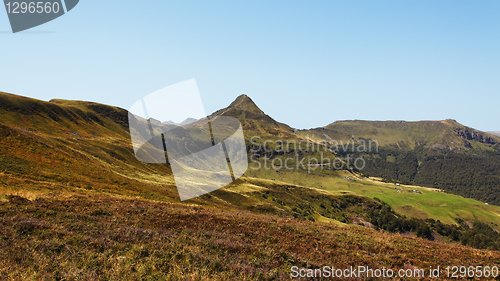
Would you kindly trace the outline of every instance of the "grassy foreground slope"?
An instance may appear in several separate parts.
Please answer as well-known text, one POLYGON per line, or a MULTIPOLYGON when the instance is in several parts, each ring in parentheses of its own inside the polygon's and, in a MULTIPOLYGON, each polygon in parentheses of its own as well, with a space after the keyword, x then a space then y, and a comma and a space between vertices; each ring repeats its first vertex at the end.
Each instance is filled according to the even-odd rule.
POLYGON ((461 246, 378 232, 369 228, 304 221, 231 209, 224 210, 206 206, 164 203, 154 201, 113 196, 74 194, 66 197, 40 197, 32 201, 16 196, 4 197, 0 202, 0 254, 3 260, 0 264, 0 278, 4 280, 168 280, 172 279, 207 280, 289 280, 291 266, 318 268, 326 265, 338 268, 347 268, 351 266, 368 266, 372 268, 411 269, 453 265, 476 266, 497 265, 500 261, 500 253, 461 246))

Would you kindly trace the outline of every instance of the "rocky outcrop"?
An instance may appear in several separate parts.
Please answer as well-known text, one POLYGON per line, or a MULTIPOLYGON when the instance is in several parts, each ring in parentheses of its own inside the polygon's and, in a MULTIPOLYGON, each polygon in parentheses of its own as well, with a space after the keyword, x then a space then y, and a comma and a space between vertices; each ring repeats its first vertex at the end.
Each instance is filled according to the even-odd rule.
POLYGON ((464 143, 463 143, 465 147, 470 148, 472 148, 472 146, 470 142, 466 140, 464 140, 464 143))
MULTIPOLYGON (((462 128, 457 128, 454 130, 457 134, 457 135, 463 138, 467 141, 471 141, 472 140, 477 141, 481 143, 494 145, 499 143, 494 139, 486 135, 479 131, 466 129, 462 128)), ((471 147, 469 142, 467 146, 464 141, 464 145, 467 147, 471 147)))

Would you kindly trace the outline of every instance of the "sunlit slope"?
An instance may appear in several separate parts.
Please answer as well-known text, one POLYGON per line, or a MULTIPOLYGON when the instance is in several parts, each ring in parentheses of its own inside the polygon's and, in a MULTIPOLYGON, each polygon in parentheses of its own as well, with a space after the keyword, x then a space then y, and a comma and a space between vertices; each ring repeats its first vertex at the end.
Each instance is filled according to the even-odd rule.
POLYGON ((39 189, 55 191, 77 189, 144 196, 152 191, 173 199, 177 196, 173 180, 168 165, 150 165, 142 163, 135 158, 128 133, 127 111, 118 108, 94 103, 56 100, 51 102, 46 102, 4 93, 0 93, 0 185, 5 189, 22 189, 28 186, 38 186, 39 189))
MULTIPOLYGON (((0 113, 0 195, 16 194, 34 199, 48 193, 57 194, 63 197, 73 194, 104 193, 125 196, 132 196, 163 201, 178 201, 178 194, 170 168, 167 164, 146 164, 135 159, 128 132, 127 112, 123 109, 87 102, 56 100, 47 102, 1 93, 0 113)), ((345 203, 343 209, 334 204, 344 200, 317 189, 264 181, 256 183, 256 178, 250 181, 243 178, 225 189, 185 202, 227 208, 247 209, 256 212, 314 220, 320 217, 339 220, 357 216, 364 213, 357 207, 345 203), (327 209, 321 208, 321 204, 329 206, 327 209)), ((266 118, 248 98, 242 96, 236 104, 255 114, 266 118)), ((365 197, 359 197, 354 200, 364 206, 379 207, 380 203, 365 197)), ((268 122, 268 125, 277 125, 279 130, 283 126, 283 132, 287 132, 286 126, 268 122)))
POLYGON ((180 280, 290 280, 290 267, 295 266, 309 268, 320 268, 326 265, 344 268, 363 265, 374 269, 389 268, 393 270, 419 268, 427 269, 451 265, 476 266, 497 266, 500 256, 498 251, 479 250, 464 246, 381 232, 355 225, 344 226, 278 217, 228 209, 219 209, 197 205, 173 204, 148 200, 120 198, 100 195, 75 195, 70 197, 48 196, 32 201, 17 197, 10 197, 0 201, 0 254, 2 258, 0 265, 0 279, 23 280, 180 280))
MULTIPOLYGON (((306 139, 325 142, 330 146, 330 150, 302 152, 301 157, 321 159, 321 156, 329 159, 350 157, 354 158, 361 157, 366 160, 366 167, 359 172, 367 176, 378 176, 388 181, 439 188, 464 197, 472 198, 491 204, 500 205, 500 137, 464 126, 454 120, 409 122, 403 121, 339 121, 321 128, 297 131, 284 124, 277 122, 259 109, 248 96, 242 94, 228 107, 216 112, 211 116, 233 116, 241 121, 245 130, 248 151, 260 147, 254 158, 262 163, 263 157, 267 157, 271 160, 278 159, 295 158, 295 148, 289 147, 282 153, 276 151, 275 141, 287 141, 298 143, 306 139), (362 141, 367 142, 374 141, 369 149, 358 150, 362 141), (269 151, 263 151, 262 143, 267 140, 269 151)), ((273 171, 258 171, 265 174, 267 178, 274 178, 273 171)), ((247 175, 258 176, 253 172, 248 170, 247 175)), ((292 159, 289 163, 293 166, 297 163, 292 159)), ((337 176, 333 171, 327 176, 337 176)))
POLYGON ((500 205, 500 137, 467 127, 449 119, 442 121, 422 121, 416 122, 394 121, 338 121, 322 128, 301 131, 296 134, 305 137, 309 137, 316 140, 325 140, 333 145, 333 149, 338 149, 338 154, 345 156, 349 155, 354 158, 361 157, 366 160, 366 167, 361 171, 363 175, 381 177, 388 181, 440 188, 462 196, 476 199, 493 204, 500 205), (366 141, 378 142, 378 149, 373 148, 369 151, 359 151, 357 146, 366 141))
MULTIPOLYGON (((3 193, 44 192, 101 192, 169 201, 179 200, 174 180, 168 165, 140 163, 134 156, 128 133, 127 112, 122 109, 94 103, 57 100, 47 102, 1 93, 0 114, 0 184, 3 193)), ((363 208, 353 208, 343 213, 336 208, 324 209, 319 205, 338 201, 340 196, 354 194, 361 205, 368 206, 374 202, 359 196, 382 199, 403 215, 425 218, 429 217, 453 224, 455 216, 469 220, 478 219, 482 221, 498 223, 498 208, 479 202, 444 193, 424 190, 421 194, 395 190, 395 184, 384 184, 361 180, 351 181, 342 179, 346 172, 338 171, 314 171, 310 174, 304 171, 280 171, 262 169, 258 171, 249 168, 244 178, 225 189, 192 201, 201 204, 215 204, 221 206, 235 206, 253 211, 311 219, 329 218, 339 220, 343 218, 355 217, 363 213, 363 208), (250 178, 269 179, 259 181, 250 178), (324 195, 328 191, 333 197, 324 195)), ((265 114, 246 96, 240 96, 232 105, 211 116, 232 115, 239 118, 246 130, 246 137, 263 132, 262 137, 286 138, 298 141, 303 137, 295 135, 291 128, 275 121, 265 114)), ((285 157, 268 153, 269 157, 285 157)))
POLYGON ((487 204, 474 199, 466 198, 436 189, 409 185, 398 185, 391 183, 387 183, 360 177, 356 175, 345 172, 339 172, 337 177, 314 172, 305 176, 303 172, 291 171, 281 171, 277 173, 274 170, 270 173, 255 173, 255 176, 274 179, 272 181, 277 181, 311 187, 324 190, 334 195, 349 194, 353 194, 373 198, 377 198, 387 203, 400 214, 405 216, 425 219, 426 218, 432 218, 450 224, 456 223, 455 218, 461 218, 467 221, 479 220, 486 223, 492 223, 500 226, 500 207, 487 204))
POLYGON ((469 151, 475 148, 494 149, 488 145, 500 142, 500 137, 485 132, 481 132, 465 126, 452 119, 447 120, 437 121, 371 121, 355 120, 337 121, 324 127, 308 130, 299 130, 298 135, 309 135, 310 137, 324 139, 326 134, 332 139, 345 142, 353 137, 357 140, 359 138, 377 140, 380 146, 396 146, 400 148, 404 148, 413 149, 419 146, 427 148, 445 148, 455 150, 469 151), (471 135, 467 136, 468 131, 471 135))

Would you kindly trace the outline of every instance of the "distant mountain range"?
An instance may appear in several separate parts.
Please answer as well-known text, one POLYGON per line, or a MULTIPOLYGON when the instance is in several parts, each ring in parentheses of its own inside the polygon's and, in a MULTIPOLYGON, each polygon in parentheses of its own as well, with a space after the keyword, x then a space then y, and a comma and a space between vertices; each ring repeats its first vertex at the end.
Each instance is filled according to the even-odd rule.
POLYGON ((489 133, 493 135, 500 136, 500 131, 493 131, 489 132, 489 133))
POLYGON ((403 121, 339 121, 322 128, 301 131, 300 134, 324 139, 349 140, 355 141, 368 140, 378 141, 379 150, 366 153, 354 151, 347 146, 347 150, 339 150, 340 154, 345 155, 349 154, 353 157, 361 156, 368 161, 366 167, 361 173, 370 176, 381 177, 388 181, 434 187, 446 190, 465 197, 471 197, 488 203, 500 204, 500 137, 461 125, 454 120, 436 121, 407 122, 403 121))
POLYGON ((164 124, 170 125, 183 126, 190 124, 197 121, 199 119, 191 118, 186 118, 185 120, 179 123, 176 123, 172 121, 167 121, 161 122, 164 124))
MULTIPOLYGON (((367 176, 379 177, 387 181, 420 185, 439 188, 466 197, 474 198, 492 204, 500 205, 500 136, 484 132, 462 125, 454 120, 409 122, 405 121, 337 121, 324 127, 306 130, 296 130, 287 125, 276 121, 261 111, 255 103, 246 95, 241 95, 228 107, 215 112, 212 116, 223 115, 237 117, 242 123, 248 140, 252 136, 265 136, 269 139, 294 140, 299 141, 307 138, 319 143, 326 143, 331 146, 337 144, 338 151, 334 154, 343 157, 363 157, 366 161, 366 167, 358 172, 367 176), (378 152, 373 145, 372 151, 358 151, 360 141, 378 143, 378 152), (356 146, 346 145, 348 142, 356 146)), ((280 157, 275 153, 269 153, 269 157, 280 157)))
MULTIPOLYGON (((260 142, 270 139, 298 142, 307 139, 330 146, 338 143, 339 150, 327 153, 329 157, 363 157, 366 161, 366 167, 358 171, 353 167, 347 167, 352 172, 368 176, 379 177, 387 181, 436 187, 465 197, 469 197, 500 206, 500 136, 464 126, 453 120, 412 122, 398 121, 338 121, 324 127, 306 130, 297 130, 268 116, 247 95, 241 95, 227 107, 211 114, 211 119, 221 116, 234 116, 242 122, 248 150, 252 149, 251 136, 261 136, 260 142), (344 145, 348 142, 356 143, 369 140, 377 144, 378 150, 360 151, 355 147, 344 145)), ((96 185, 113 190, 117 181, 125 186, 132 185, 136 181, 133 176, 122 177, 123 173, 139 176, 152 173, 170 173, 169 167, 142 164, 135 159, 129 143, 127 111, 119 108, 88 102, 57 100, 45 102, 0 92, 0 134, 1 138, 0 155, 0 170, 18 174, 31 179, 56 178, 61 182, 76 182, 83 187, 96 185), (120 172, 109 172, 119 166, 120 172), (33 164, 34 157, 37 164, 33 164)), ((172 178, 163 192, 171 193, 175 198, 175 187, 172 178)), ((269 158, 282 157, 284 153, 264 152, 269 158)), ((195 119, 182 122, 193 123, 195 119)), ((295 151, 286 152, 293 156, 295 151)))

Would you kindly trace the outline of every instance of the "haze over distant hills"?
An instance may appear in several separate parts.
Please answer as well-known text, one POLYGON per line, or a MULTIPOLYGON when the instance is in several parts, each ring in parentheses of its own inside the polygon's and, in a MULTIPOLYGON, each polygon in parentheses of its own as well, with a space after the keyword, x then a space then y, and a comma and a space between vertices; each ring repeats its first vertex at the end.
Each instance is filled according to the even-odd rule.
POLYGON ((190 124, 197 121, 197 119, 193 118, 186 118, 185 120, 179 123, 176 123, 172 121, 167 121, 161 122, 164 124, 173 125, 182 126, 190 124))

